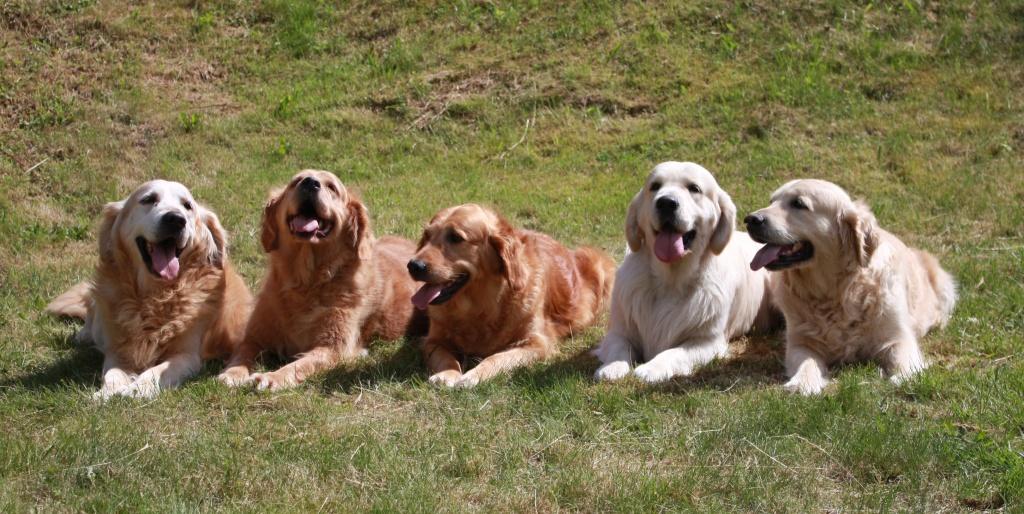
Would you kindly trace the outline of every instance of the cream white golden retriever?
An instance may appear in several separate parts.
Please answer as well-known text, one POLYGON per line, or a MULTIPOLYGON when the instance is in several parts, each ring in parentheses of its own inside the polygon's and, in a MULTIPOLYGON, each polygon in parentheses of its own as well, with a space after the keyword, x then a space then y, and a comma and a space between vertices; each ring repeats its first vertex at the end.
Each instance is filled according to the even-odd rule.
POLYGON ((612 297, 608 332, 595 351, 602 364, 594 375, 597 380, 616 380, 626 376, 634 363, 644 362, 631 371, 641 380, 653 383, 692 373, 700 366, 727 354, 729 340, 755 328, 769 328, 775 319, 768 294, 768 272, 751 270, 747 264, 758 249, 745 233, 734 231, 736 209, 728 194, 720 188, 711 173, 700 165, 686 162, 665 162, 656 166, 630 204, 627 215, 626 235, 630 250, 617 273, 612 297))
POLYGON ((877 360, 897 384, 926 366, 917 340, 935 326, 947 323, 957 298, 954 280, 929 253, 905 246, 897 237, 881 228, 867 206, 852 200, 842 188, 822 180, 795 180, 784 185, 772 194, 770 206, 746 216, 745 222, 753 239, 765 244, 751 262, 751 269, 769 268, 778 276, 773 282, 773 295, 786 319, 786 370, 791 379, 784 385, 787 390, 808 395, 820 393, 827 384, 827 367, 833 364, 866 360, 877 360))
POLYGON ((241 338, 251 302, 250 293, 241 278, 227 262, 226 235, 216 215, 196 202, 187 188, 180 183, 156 180, 142 185, 123 201, 109 203, 104 207, 99 232, 99 259, 92 282, 80 283, 53 301, 46 309, 52 314, 84 319, 85 324, 76 337, 80 342, 92 342, 104 355, 102 388, 93 396, 103 401, 113 396, 153 397, 162 389, 176 387, 199 370, 203 358, 226 358, 241 338))

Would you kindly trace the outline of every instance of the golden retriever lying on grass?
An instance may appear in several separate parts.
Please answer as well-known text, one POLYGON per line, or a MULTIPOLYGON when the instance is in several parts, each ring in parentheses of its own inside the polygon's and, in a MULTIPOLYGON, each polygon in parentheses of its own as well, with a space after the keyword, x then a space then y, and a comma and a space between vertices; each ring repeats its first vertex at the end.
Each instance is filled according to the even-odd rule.
POLYGON ((923 369, 926 365, 917 341, 933 327, 946 325, 957 299, 954 279, 926 252, 905 246, 897 237, 879 227, 867 205, 852 201, 846 192, 834 184, 818 180, 796 180, 783 185, 772 196, 771 205, 746 217, 745 222, 752 239, 765 244, 751 262, 751 269, 766 268, 780 275, 773 283, 773 295, 787 319, 786 369, 791 378, 784 388, 807 395, 820 393, 827 384, 827 367, 833 364, 871 359, 880 362, 896 384, 923 369))
POLYGON ((394 237, 374 238, 365 206, 355 195, 344 187, 335 175, 325 171, 305 170, 294 176, 285 188, 273 193, 264 210, 261 239, 264 250, 269 253, 269 268, 243 341, 219 378, 226 384, 235 386, 255 381, 257 388, 274 390, 295 386, 314 373, 331 368, 342 360, 365 355, 367 344, 375 337, 392 339, 425 331, 425 316, 415 316, 409 300, 416 288, 404 268, 416 249, 411 241, 394 237), (296 360, 273 372, 250 374, 250 367, 259 354, 267 350, 296 360))
POLYGON ((227 262, 226 236, 216 215, 196 203, 189 191, 179 183, 157 180, 143 184, 124 201, 109 203, 104 207, 99 232, 99 261, 92 282, 80 283, 53 301, 46 309, 51 314, 85 319, 85 325, 76 337, 82 342, 93 342, 104 355, 102 388, 93 396, 104 401, 114 395, 152 397, 162 389, 173 388, 198 371, 204 358, 226 358, 241 338, 251 303, 251 296, 243 281, 227 262))
POLYGON ((750 270, 747 264, 759 247, 745 233, 735 231, 735 207, 729 195, 722 189, 709 171, 696 163, 671 161, 659 164, 654 168, 628 208, 625 232, 631 250, 618 270, 613 293, 608 332, 594 352, 602 362, 594 377, 599 380, 619 380, 631 372, 644 382, 655 383, 691 374, 716 358, 728 355, 728 341, 756 329, 765 331, 776 325, 780 318, 771 306, 767 272, 750 270))
POLYGON ((504 371, 556 354, 558 339, 591 325, 598 317, 610 294, 614 277, 614 263, 610 257, 592 247, 569 250, 547 235, 518 229, 492 211, 473 203, 446 209, 435 215, 425 230, 415 257, 407 263, 412 278, 425 283, 411 299, 417 308, 428 311, 430 322, 429 333, 423 346, 423 356, 431 373, 430 382, 452 386, 473 386, 504 371), (468 357, 484 358, 477 366, 465 373, 461 362, 468 357))

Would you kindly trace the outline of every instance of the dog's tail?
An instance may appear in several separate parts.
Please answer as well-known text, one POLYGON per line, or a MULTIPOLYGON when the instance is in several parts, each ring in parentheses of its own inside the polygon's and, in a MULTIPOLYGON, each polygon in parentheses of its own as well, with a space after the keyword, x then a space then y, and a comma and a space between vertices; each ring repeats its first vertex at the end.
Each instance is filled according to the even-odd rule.
POLYGON ((86 316, 88 306, 92 293, 92 284, 86 281, 77 284, 50 302, 45 309, 48 314, 59 317, 65 317, 76 318, 84 320, 86 316))
POLYGON ((957 285, 952 275, 942 268, 935 257, 928 253, 923 251, 919 251, 919 256, 927 272, 928 279, 931 286, 936 295, 938 301, 939 315, 938 324, 940 328, 945 327, 949 320, 957 300, 957 285))
POLYGON ((614 282, 616 266, 614 260, 602 251, 589 247, 581 247, 575 250, 575 257, 577 268, 583 281, 594 291, 599 301, 595 309, 603 309, 609 302, 614 282))

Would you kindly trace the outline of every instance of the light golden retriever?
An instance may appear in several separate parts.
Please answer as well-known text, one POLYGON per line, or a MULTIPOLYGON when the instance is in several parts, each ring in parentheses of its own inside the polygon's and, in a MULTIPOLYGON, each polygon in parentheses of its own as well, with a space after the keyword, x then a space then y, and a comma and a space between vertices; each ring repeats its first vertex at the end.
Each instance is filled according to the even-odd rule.
POLYGON ((475 204, 468 204, 441 210, 424 230, 416 255, 407 265, 413 279, 425 283, 411 299, 417 308, 428 311, 430 322, 429 333, 423 345, 423 355, 431 374, 429 382, 451 386, 471 387, 504 371, 556 354, 558 340, 592 324, 603 309, 612 288, 614 263, 610 257, 595 249, 583 247, 572 252, 545 234, 517 229, 493 211, 475 204), (466 371, 463 365, 471 358, 483 358, 474 368, 466 371))
POLYGON ((625 377, 635 362, 634 375, 645 382, 654 383, 692 373, 701 366, 728 353, 728 341, 755 328, 768 329, 779 319, 771 306, 768 284, 769 276, 765 271, 753 271, 746 265, 757 250, 757 245, 744 233, 734 231, 736 209, 729 195, 721 189, 711 173, 698 164, 687 162, 664 162, 654 168, 628 208, 625 232, 630 251, 617 273, 611 304, 608 332, 594 352, 602 363, 594 375, 597 380, 616 380, 625 377))
POLYGON ((751 269, 766 268, 778 274, 773 286, 774 296, 786 318, 786 370, 791 379, 784 385, 787 390, 808 395, 820 393, 827 384, 827 367, 834 364, 866 360, 878 361, 896 384, 926 367, 918 342, 931 328, 948 322, 956 300, 956 283, 929 253, 905 246, 897 237, 881 228, 867 206, 853 200, 837 185, 819 180, 795 180, 784 185, 773 193, 770 206, 746 216, 745 222, 752 237, 765 245, 751 261, 751 269))
POLYGON ((152 398, 162 389, 173 388, 198 371, 204 358, 226 358, 240 341, 251 305, 251 296, 243 281, 227 262, 227 237, 216 215, 196 202, 187 188, 179 183, 157 180, 143 184, 124 201, 109 203, 104 207, 99 232, 99 259, 92 282, 79 284, 53 301, 46 309, 55 315, 83 318, 86 324, 76 336, 81 342, 93 342, 103 354, 103 386, 93 397, 104 400, 116 395, 152 398))
POLYGON ((415 314, 408 300, 416 289, 404 268, 416 249, 411 241, 394 237, 374 238, 365 205, 330 172, 306 169, 295 175, 284 189, 273 192, 264 209, 261 242, 269 257, 268 271, 244 338, 219 378, 226 384, 235 386, 253 382, 260 389, 274 390, 295 386, 316 372, 330 368, 343 360, 365 355, 367 344, 374 338, 394 339, 404 335, 415 335, 425 330, 425 316, 415 314), (272 372, 250 374, 250 368, 260 353, 268 350, 294 361, 272 372))

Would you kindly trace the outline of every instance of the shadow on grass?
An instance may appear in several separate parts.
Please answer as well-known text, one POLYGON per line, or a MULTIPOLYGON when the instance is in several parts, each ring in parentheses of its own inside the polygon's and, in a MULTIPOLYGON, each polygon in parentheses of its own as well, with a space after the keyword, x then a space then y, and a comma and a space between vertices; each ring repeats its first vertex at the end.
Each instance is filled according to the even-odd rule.
POLYGON ((90 345, 77 344, 71 336, 63 338, 53 337, 49 345, 54 348, 70 350, 67 354, 39 369, 14 377, 0 381, 0 389, 16 388, 40 390, 68 386, 94 386, 98 384, 99 376, 102 366, 102 355, 90 345))
POLYGON ((740 385, 747 387, 781 385, 785 377, 783 362, 784 352, 784 343, 774 334, 747 335, 746 341, 740 349, 732 351, 729 356, 702 368, 689 377, 680 377, 652 387, 662 392, 675 393, 683 393, 696 389, 726 391, 740 385))
POLYGON ((403 342, 377 342, 370 357, 344 363, 318 377, 315 387, 325 394, 337 392, 350 393, 354 389, 367 384, 406 382, 418 377, 426 378, 426 371, 421 358, 418 340, 411 339, 403 342))

